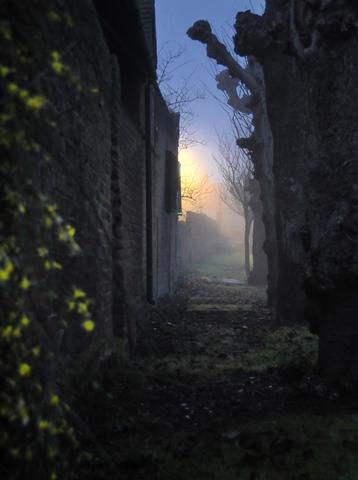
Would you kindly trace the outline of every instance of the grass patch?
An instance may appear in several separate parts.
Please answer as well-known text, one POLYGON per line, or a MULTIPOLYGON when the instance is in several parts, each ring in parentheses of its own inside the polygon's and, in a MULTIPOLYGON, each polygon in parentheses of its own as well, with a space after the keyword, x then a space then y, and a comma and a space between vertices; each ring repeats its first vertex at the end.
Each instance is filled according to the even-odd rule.
MULTIPOLYGON (((228 301, 228 303, 233 303, 233 301, 240 303, 260 303, 264 305, 266 302, 266 287, 257 287, 245 285, 225 285, 221 283, 213 283, 215 282, 205 284, 205 298, 211 300, 213 299, 218 300, 228 301)), ((204 295, 196 295, 190 298, 193 303, 196 297, 204 298, 204 295)))
POLYGON ((189 308, 188 311, 206 312, 215 311, 221 311, 226 312, 235 311, 246 310, 249 308, 242 305, 234 304, 217 304, 201 303, 197 304, 193 303, 189 308))
POLYGON ((294 375, 305 372, 316 364, 318 356, 318 342, 316 337, 309 333, 308 329, 304 327, 294 328, 282 327, 271 333, 266 330, 261 331, 262 337, 258 339, 256 332, 250 333, 250 327, 246 327, 238 333, 235 329, 214 325, 205 333, 190 336, 183 350, 167 355, 154 363, 154 370, 162 375, 170 377, 174 376, 186 378, 194 378, 199 376, 207 378, 220 377, 226 373, 237 371, 252 373, 263 373, 268 370, 276 369, 294 375), (245 344, 256 343, 257 347, 251 347, 251 352, 245 344))
POLYGON ((357 397, 349 392, 349 403, 342 409, 343 396, 331 396, 316 378, 311 367, 317 359, 317 339, 303 327, 279 327, 273 322, 264 306, 263 291, 256 288, 219 286, 209 283, 202 285, 192 282, 188 290, 200 314, 186 314, 187 302, 163 303, 154 310, 142 333, 141 354, 128 363, 108 358, 90 386, 80 398, 85 416, 91 421, 95 440, 102 443, 109 461, 96 457, 92 459, 87 479, 99 480, 118 477, 127 480, 358 480, 358 417, 355 406, 357 397), (239 315, 220 312, 222 298, 230 309, 244 308, 239 315), (235 288, 235 296, 226 295, 227 289, 235 288), (291 366, 298 366, 299 376, 291 366), (322 410, 326 415, 314 415, 322 410), (315 392, 310 401, 311 391, 315 392))
POLYGON ((309 365, 313 366, 318 361, 318 340, 316 336, 312 335, 306 327, 298 327, 294 328, 286 327, 281 327, 274 332, 268 335, 267 339, 264 346, 256 351, 248 353, 242 356, 240 363, 243 369, 247 370, 262 371, 271 368, 276 368, 291 365, 309 365))
POLYGON ((241 256, 238 252, 228 252, 224 253, 214 254, 205 259, 205 261, 199 263, 193 264, 191 272, 197 275, 212 278, 230 278, 246 282, 246 278, 244 270, 243 260, 241 256))

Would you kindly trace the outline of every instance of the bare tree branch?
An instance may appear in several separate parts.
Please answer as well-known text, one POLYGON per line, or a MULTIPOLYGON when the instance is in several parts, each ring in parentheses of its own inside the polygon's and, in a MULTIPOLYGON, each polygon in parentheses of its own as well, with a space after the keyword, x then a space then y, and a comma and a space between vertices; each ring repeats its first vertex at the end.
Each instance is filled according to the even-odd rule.
POLYGON ((183 47, 178 46, 176 49, 163 52, 163 47, 159 53, 159 61, 157 75, 158 79, 157 82, 163 96, 169 109, 180 114, 179 137, 179 149, 185 149, 198 144, 206 144, 203 140, 197 138, 196 133, 191 127, 192 122, 195 116, 195 112, 193 109, 193 105, 196 101, 205 99, 205 92, 198 89, 194 89, 191 83, 192 78, 192 74, 184 78, 179 82, 177 76, 174 82, 174 74, 188 62, 177 63, 182 59, 185 52, 183 47))
POLYGON ((229 70, 224 70, 216 76, 217 86, 218 89, 223 91, 227 94, 228 98, 227 102, 230 107, 243 113, 249 114, 253 112, 249 106, 252 101, 252 95, 245 95, 241 97, 237 94, 237 89, 239 85, 240 81, 236 78, 232 78, 230 75, 229 70))
POLYGON ((158 51, 159 58, 159 62, 157 70, 157 83, 159 87, 166 83, 170 82, 175 71, 183 66, 182 64, 173 68, 176 61, 181 58, 185 51, 184 47, 178 45, 175 50, 164 51, 166 44, 158 51))
POLYGON ((213 188, 210 184, 208 175, 199 176, 197 171, 193 171, 190 175, 185 175, 181 176, 181 194, 182 200, 187 201, 194 208, 198 210, 202 209, 202 202, 206 196, 213 192, 213 188))
POLYGON ((240 79, 249 89, 253 93, 259 93, 260 86, 257 80, 248 70, 243 68, 232 56, 224 44, 220 42, 212 32, 209 22, 201 20, 194 23, 194 25, 186 32, 191 39, 199 41, 207 46, 207 53, 208 57, 213 58, 219 64, 223 65, 228 69, 231 77, 240 79))
MULTIPOLYGON (((228 194, 232 197, 233 201, 230 205, 241 205, 241 208, 236 206, 234 211, 241 210, 240 215, 249 208, 250 195, 248 189, 249 180, 253 178, 253 166, 250 158, 246 153, 239 149, 235 141, 234 135, 230 135, 221 134, 218 139, 220 156, 214 158, 219 171, 222 177, 224 185, 228 194)), ((227 196, 223 195, 222 199, 227 203, 227 196)))

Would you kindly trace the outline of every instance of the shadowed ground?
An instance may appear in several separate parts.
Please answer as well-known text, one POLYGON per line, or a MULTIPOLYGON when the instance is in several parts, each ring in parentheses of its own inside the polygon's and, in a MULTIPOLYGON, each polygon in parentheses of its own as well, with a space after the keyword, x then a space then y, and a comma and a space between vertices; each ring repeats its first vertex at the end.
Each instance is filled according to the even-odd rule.
MULTIPOLYGON (((305 327, 289 328, 276 325, 265 307, 265 290, 243 285, 225 285, 218 281, 218 277, 190 275, 175 299, 156 308, 145 330, 141 332, 142 340, 135 363, 121 367, 113 379, 113 366, 101 380, 103 389, 111 392, 105 412, 99 412, 95 427, 98 439, 106 445, 108 463, 105 467, 94 462, 94 478, 112 478, 112 469, 118 473, 118 478, 131 479, 189 480, 194 479, 236 480, 241 479, 329 479, 358 479, 358 419, 355 395, 349 386, 340 389, 327 386, 321 382, 314 368, 317 357, 317 340, 305 327)), ((225 278, 232 278, 228 264, 225 278)))

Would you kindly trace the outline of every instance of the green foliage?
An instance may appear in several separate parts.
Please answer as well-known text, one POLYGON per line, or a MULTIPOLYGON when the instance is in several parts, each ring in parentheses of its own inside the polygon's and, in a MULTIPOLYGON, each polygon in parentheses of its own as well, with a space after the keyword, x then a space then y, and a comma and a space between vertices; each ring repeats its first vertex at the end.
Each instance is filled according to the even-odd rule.
MULTIPOLYGON (((60 385, 66 371, 61 364, 61 337, 65 338, 67 326, 78 326, 86 338, 95 327, 90 310, 91 303, 84 291, 64 279, 72 273, 58 260, 64 256, 70 259, 79 255, 81 250, 76 240, 75 228, 64 220, 58 209, 46 192, 42 191, 37 172, 51 163, 51 155, 46 147, 46 131, 56 128, 56 120, 43 86, 54 76, 76 91, 83 89, 80 82, 63 60, 61 51, 42 49, 36 52, 19 33, 20 28, 16 22, 26 17, 29 5, 25 2, 5 2, 0 3, 0 42, 2 53, 0 69, 1 110, 0 117, 0 148, 1 152, 0 173, 0 201, 1 207, 0 230, 0 344, 1 353, 0 366, 0 443, 1 471, 8 478, 31 478, 44 479, 71 478, 73 466, 87 456, 80 446, 71 399, 63 397, 60 385)), ((72 28, 69 14, 55 1, 49 1, 47 15, 50 21, 60 24, 62 29, 72 28)))

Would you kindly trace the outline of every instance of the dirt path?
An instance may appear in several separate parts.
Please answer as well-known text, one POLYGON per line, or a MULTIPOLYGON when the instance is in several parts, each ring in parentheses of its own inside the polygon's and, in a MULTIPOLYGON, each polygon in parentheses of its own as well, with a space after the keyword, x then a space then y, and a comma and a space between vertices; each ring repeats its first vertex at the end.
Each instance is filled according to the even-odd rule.
MULTIPOLYGON (((358 418, 354 414, 356 400, 351 392, 344 397, 321 383, 313 365, 317 354, 317 340, 303 328, 285 328, 275 325, 265 304, 265 295, 263 289, 190 278, 174 300, 157 308, 141 337, 142 341, 134 364, 121 369, 119 377, 103 379, 105 388, 110 393, 107 415, 100 412, 98 436, 106 446, 113 469, 121 472, 118 478, 138 480, 245 479, 357 479, 358 475, 337 477, 337 472, 358 471, 358 418)), ((111 478, 114 474, 97 464, 94 478, 111 478)))

